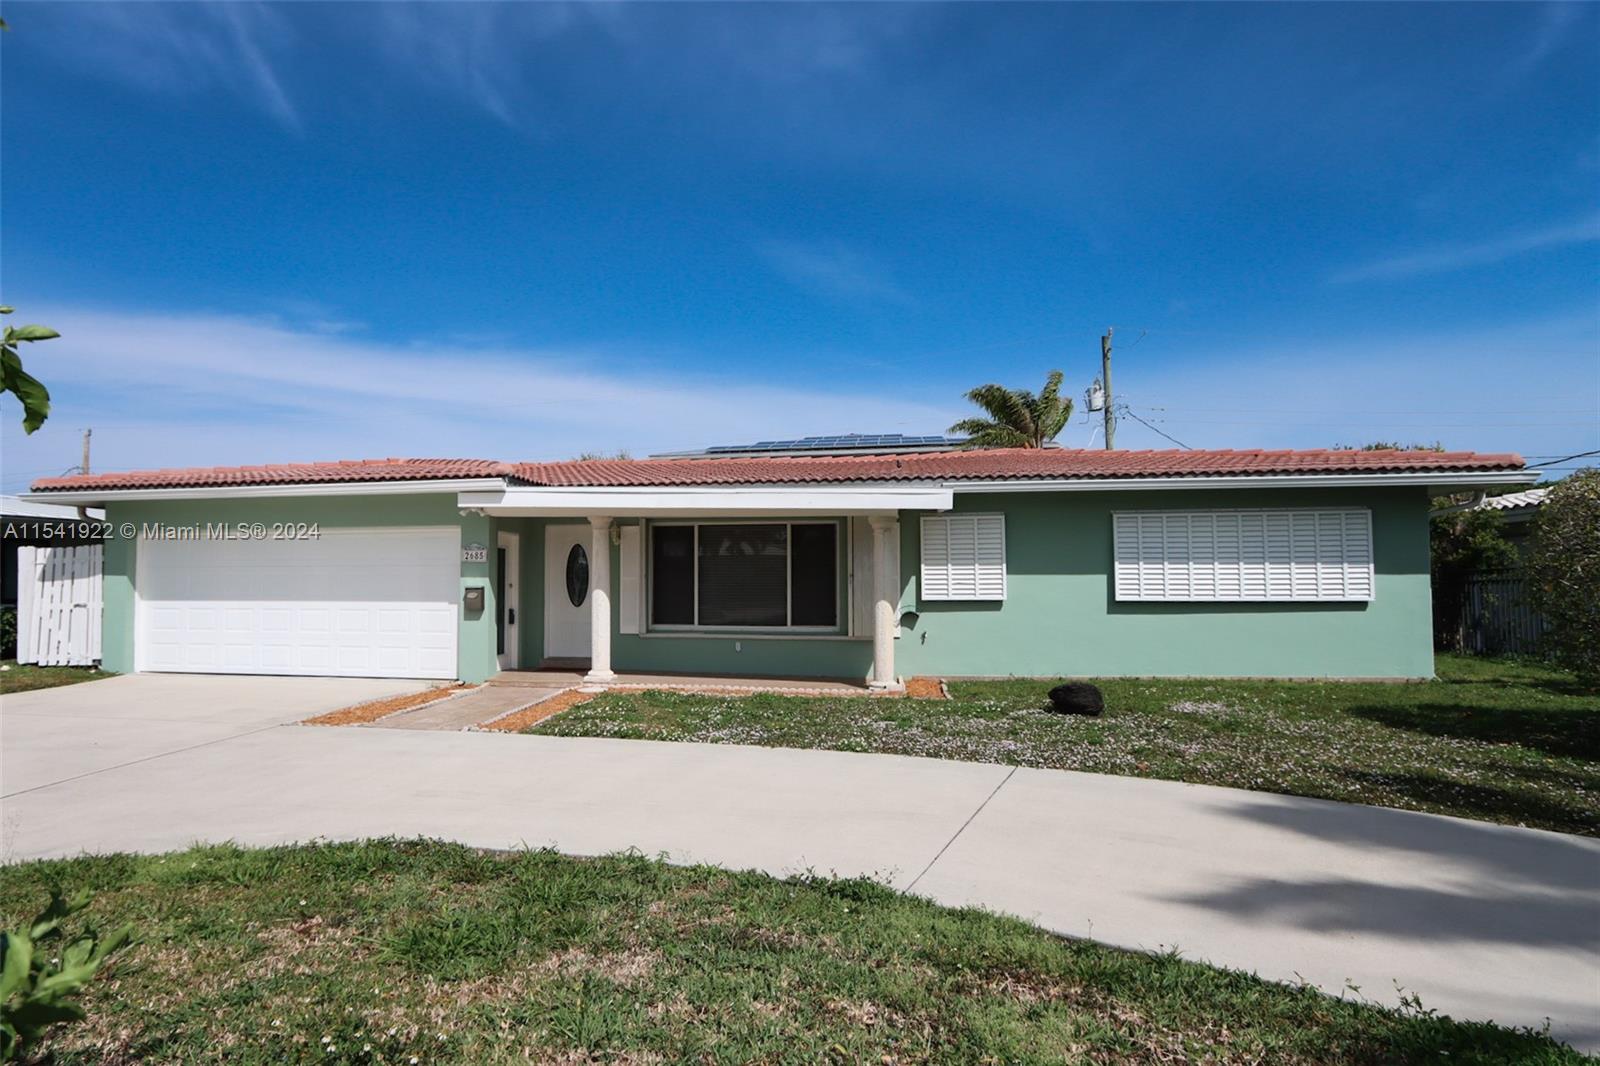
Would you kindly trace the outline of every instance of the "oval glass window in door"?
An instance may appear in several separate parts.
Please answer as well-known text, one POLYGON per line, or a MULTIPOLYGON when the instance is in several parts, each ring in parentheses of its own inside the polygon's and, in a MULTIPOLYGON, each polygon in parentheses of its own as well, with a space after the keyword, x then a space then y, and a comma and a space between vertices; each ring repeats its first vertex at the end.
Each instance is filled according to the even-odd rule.
POLYGON ((568 554, 565 571, 566 588, 570 602, 576 607, 583 605, 589 588, 589 561, 584 547, 580 544, 574 544, 568 554))

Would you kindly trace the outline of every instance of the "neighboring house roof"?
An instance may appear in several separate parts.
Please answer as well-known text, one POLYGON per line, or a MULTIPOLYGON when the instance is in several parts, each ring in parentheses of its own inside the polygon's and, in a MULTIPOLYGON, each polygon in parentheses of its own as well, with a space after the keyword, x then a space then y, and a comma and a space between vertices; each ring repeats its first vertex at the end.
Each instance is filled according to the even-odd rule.
POLYGON ((1502 522, 1522 522, 1533 518, 1549 492, 1547 486, 1493 496, 1487 496, 1467 502, 1442 507, 1432 512, 1433 516, 1439 516, 1474 511, 1492 512, 1502 522))
POLYGON ((1483 500, 1474 504, 1470 509, 1475 510, 1510 511, 1539 507, 1549 492, 1549 488, 1536 488, 1528 490, 1487 497, 1483 500))
MULTIPOLYGON (((0 499, 0 516, 11 518, 38 519, 75 521, 80 518, 77 506, 43 503, 24 499, 10 495, 2 495, 0 499)), ((104 511, 96 509, 85 509, 89 518, 97 520, 104 518, 104 511)))
POLYGON ((1499 472, 1522 470, 1522 457, 1508 453, 1324 450, 1209 450, 1115 451, 1059 448, 1055 449, 986 449, 894 455, 731 457, 626 460, 612 459, 517 463, 464 459, 396 459, 143 471, 57 477, 35 482, 34 492, 182 488, 501 478, 512 484, 555 487, 592 487, 803 484, 815 483, 991 480, 1166 478, 1269 475, 1499 472))

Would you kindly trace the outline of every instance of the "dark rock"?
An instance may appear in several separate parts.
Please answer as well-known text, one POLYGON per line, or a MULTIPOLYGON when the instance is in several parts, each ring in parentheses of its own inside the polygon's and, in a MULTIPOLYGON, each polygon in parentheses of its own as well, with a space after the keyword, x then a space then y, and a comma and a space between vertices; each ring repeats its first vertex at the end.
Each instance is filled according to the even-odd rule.
POLYGON ((1095 685, 1083 682, 1069 682, 1053 687, 1048 694, 1052 705, 1049 709, 1057 713, 1097 716, 1104 711, 1104 700, 1100 689, 1095 685))

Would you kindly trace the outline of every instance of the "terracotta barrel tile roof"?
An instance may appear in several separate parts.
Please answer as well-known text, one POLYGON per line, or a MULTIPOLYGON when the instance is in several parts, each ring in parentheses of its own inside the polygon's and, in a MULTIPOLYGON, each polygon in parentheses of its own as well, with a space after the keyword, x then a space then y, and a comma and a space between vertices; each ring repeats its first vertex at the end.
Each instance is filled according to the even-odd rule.
POLYGON ((995 449, 893 455, 585 461, 517 464, 516 477, 530 484, 554 486, 649 486, 921 480, 1087 478, 1322 473, 1364 473, 1520 469, 1523 464, 1519 455, 1460 452, 1361 451, 1233 451, 1115 451, 1072 449, 995 449))
POLYGON ((376 460, 344 460, 328 462, 275 464, 255 466, 166 469, 57 477, 34 482, 33 491, 103 489, 140 489, 355 482, 502 477, 511 474, 511 465, 495 461, 471 459, 412 459, 393 458, 376 460))
POLYGON ((553 487, 642 487, 944 480, 1160 477, 1299 474, 1340 474, 1516 470, 1523 468, 1522 457, 1509 453, 1313 450, 1190 450, 1114 451, 1054 448, 953 451, 893 455, 754 457, 691 459, 595 460, 511 464, 473 459, 394 459, 144 471, 53 478, 35 482, 33 490, 141 489, 504 477, 516 484, 553 487))

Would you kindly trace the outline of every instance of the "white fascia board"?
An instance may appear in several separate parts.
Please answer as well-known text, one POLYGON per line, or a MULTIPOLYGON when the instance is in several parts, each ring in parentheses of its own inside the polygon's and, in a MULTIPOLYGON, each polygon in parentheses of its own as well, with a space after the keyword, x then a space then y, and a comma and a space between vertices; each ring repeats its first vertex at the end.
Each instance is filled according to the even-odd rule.
POLYGON ((458 495, 458 507, 494 515, 572 517, 609 515, 635 517, 759 516, 782 517, 817 515, 843 516, 881 514, 909 510, 949 510, 954 498, 948 487, 907 485, 885 486, 833 484, 794 486, 548 487, 508 487, 500 491, 464 491, 458 495))
POLYGON ((1508 471, 1413 472, 1378 474, 1313 474, 1095 478, 970 481, 947 481, 944 486, 958 494, 977 493, 1096 491, 1134 491, 1204 489, 1384 487, 1417 486, 1439 491, 1476 487, 1534 483, 1541 476, 1537 470, 1508 471))
POLYGON ((475 479, 442 479, 302 484, 275 484, 103 490, 50 490, 20 495, 21 499, 41 502, 79 505, 131 501, 305 497, 367 495, 397 495, 496 489, 503 487, 505 483, 501 478, 479 478, 475 479))

